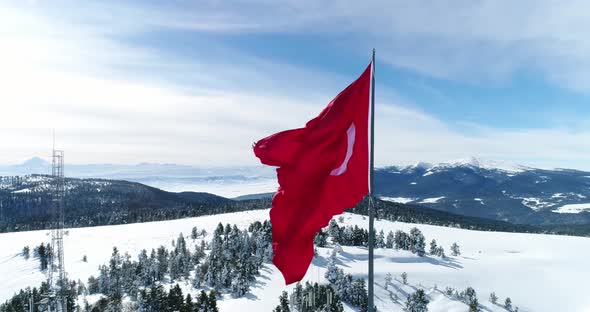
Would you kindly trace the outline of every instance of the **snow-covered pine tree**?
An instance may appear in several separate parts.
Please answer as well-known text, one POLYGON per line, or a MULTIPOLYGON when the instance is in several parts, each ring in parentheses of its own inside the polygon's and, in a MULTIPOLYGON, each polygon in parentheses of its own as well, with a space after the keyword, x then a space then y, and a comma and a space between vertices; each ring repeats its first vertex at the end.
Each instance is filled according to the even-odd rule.
POLYGON ((163 246, 160 246, 157 250, 157 270, 156 272, 157 276, 157 280, 160 281, 163 279, 165 274, 168 273, 168 265, 169 267, 168 258, 168 253, 167 249, 163 246))
POLYGON ((404 272, 401 274, 402 282, 405 285, 407 285, 407 278, 408 276, 406 272, 404 272))
POLYGON ((196 226, 192 228, 191 233, 191 239, 195 240, 196 239, 198 238, 198 230, 196 226))
POLYGON ((100 290, 99 283, 98 279, 93 276, 91 276, 88 278, 87 289, 89 294, 95 294, 99 292, 100 290))
POLYGON ((233 279, 231 283, 232 295, 235 297, 240 297, 247 293, 249 290, 249 281, 246 273, 242 271, 240 271, 237 275, 237 277, 233 279))
POLYGON ((385 238, 383 230, 381 230, 376 238, 375 242, 375 246, 378 248, 385 248, 386 244, 385 243, 385 238))
POLYGON ((195 268, 195 272, 192 284, 193 284, 193 287, 198 288, 196 289, 201 288, 203 279, 204 275, 203 277, 202 267, 201 265, 197 265, 195 268))
POLYGON ((386 248, 393 248, 394 244, 394 235, 392 231, 389 231, 386 238, 386 248))
POLYGON ((327 243, 328 234, 324 231, 321 229, 320 229, 314 238, 314 244, 319 247, 325 247, 327 243))
POLYGON ((429 253, 432 255, 437 255, 438 247, 435 239, 432 239, 431 243, 430 241, 430 246, 429 253))
POLYGON ((452 256, 459 256, 461 254, 459 245, 455 242, 454 242, 451 247, 451 252, 452 256))
POLYGON ((192 298, 193 297, 189 294, 188 293, 185 300, 184 309, 180 311, 183 312, 193 312, 195 311, 195 307, 192 298))
POLYGON ((341 230, 340 228, 334 219, 332 219, 329 224, 328 229, 328 233, 329 235, 332 239, 332 243, 341 243, 341 230))
POLYGON ((425 239, 422 233, 418 228, 415 227, 410 230, 410 241, 411 245, 410 247, 410 251, 416 254, 421 257, 425 255, 425 239))
POLYGON ((388 285, 390 285, 392 283, 393 277, 392 279, 392 274, 388 272, 385 277, 385 287, 384 287, 387 291, 388 285))
POLYGON ((23 247, 21 254, 21 256, 23 256, 25 260, 28 260, 30 256, 30 247, 28 246, 24 246, 26 247, 23 247))
POLYGON ((436 251, 436 255, 444 259, 445 258, 445 254, 444 249, 442 246, 439 246, 436 251))
POLYGON ((463 297, 465 301, 465 302, 469 307, 469 312, 477 312, 478 310, 478 305, 479 307, 477 296, 475 291, 472 287, 468 287, 463 293, 463 297))
POLYGON ((511 297, 507 297, 505 300, 504 307, 507 311, 512 311, 512 302, 510 298, 511 297))
POLYGON ((411 312, 424 312, 428 311, 427 304, 428 306, 429 301, 426 296, 426 295, 422 289, 418 289, 417 291, 412 294, 408 296, 406 303, 406 311, 411 312))
POLYGON ((393 247, 397 250, 409 250, 410 243, 410 239, 408 235, 404 232, 400 230, 397 230, 394 235, 394 245, 393 247))
POLYGON ((350 303, 360 308, 360 311, 368 311, 368 297, 365 282, 365 280, 361 278, 355 280, 353 284, 352 283, 350 298, 350 303))
POLYGON ((339 272, 335 262, 336 260, 336 253, 333 249, 333 251, 328 261, 327 268, 327 270, 324 276, 331 284, 335 284, 339 277, 339 272))
POLYGON ((219 312, 219 310, 217 306, 217 294, 215 290, 213 290, 209 293, 208 302, 208 310, 204 311, 207 312, 219 312))
POLYGON ((289 304, 288 293, 285 291, 284 290, 279 298, 279 305, 272 311, 275 312, 290 312, 289 304))
POLYGON ((184 297, 181 289, 179 285, 177 283, 175 286, 170 289, 168 296, 167 305, 168 311, 179 311, 183 310, 184 302, 184 297))
POLYGON ((205 292, 202 289, 198 296, 196 302, 194 303, 195 309, 195 311, 204 312, 204 311, 208 311, 209 307, 209 300, 208 296, 205 292))
POLYGON ((349 246, 354 244, 354 235, 353 228, 349 226, 350 227, 345 227, 341 237, 341 242, 340 242, 342 245, 349 246))
POLYGON ((492 292, 491 294, 490 292, 490 296, 489 301, 494 304, 497 304, 498 298, 496 294, 494 293, 496 292, 492 292))

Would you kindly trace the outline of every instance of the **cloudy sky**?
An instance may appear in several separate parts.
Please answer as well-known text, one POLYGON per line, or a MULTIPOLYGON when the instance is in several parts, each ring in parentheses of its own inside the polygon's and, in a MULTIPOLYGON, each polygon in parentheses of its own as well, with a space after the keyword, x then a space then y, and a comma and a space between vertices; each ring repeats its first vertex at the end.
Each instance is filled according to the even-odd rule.
POLYGON ((67 161, 77 163, 174 163, 204 166, 258 164, 249 147, 258 139, 281 130, 298 127, 317 114, 342 89, 356 78, 368 64, 372 47, 377 48, 376 164, 411 164, 420 161, 436 162, 471 156, 502 160, 538 166, 590 169, 590 35, 589 4, 585 1, 484 1, 317 1, 311 0, 283 1, 267 0, 255 1, 209 0, 191 1, 7 1, 0 2, 0 163, 18 163, 33 156, 47 156, 51 148, 52 129, 56 130, 57 146, 66 150, 67 161))

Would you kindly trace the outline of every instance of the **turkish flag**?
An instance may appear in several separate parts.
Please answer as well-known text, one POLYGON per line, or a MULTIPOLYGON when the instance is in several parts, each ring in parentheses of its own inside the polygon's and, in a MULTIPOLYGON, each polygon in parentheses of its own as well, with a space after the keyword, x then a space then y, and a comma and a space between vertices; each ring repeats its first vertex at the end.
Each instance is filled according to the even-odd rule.
POLYGON ((260 140, 253 147, 255 154, 263 164, 278 167, 277 172, 279 187, 273 199, 270 214, 272 226, 274 256, 272 261, 282 273, 287 284, 299 281, 303 278, 314 255, 313 238, 320 229, 326 226, 334 215, 341 214, 345 209, 354 207, 369 192, 369 125, 370 93, 372 77, 372 64, 370 64, 358 79, 337 95, 317 117, 311 120, 302 128, 280 132, 260 140))

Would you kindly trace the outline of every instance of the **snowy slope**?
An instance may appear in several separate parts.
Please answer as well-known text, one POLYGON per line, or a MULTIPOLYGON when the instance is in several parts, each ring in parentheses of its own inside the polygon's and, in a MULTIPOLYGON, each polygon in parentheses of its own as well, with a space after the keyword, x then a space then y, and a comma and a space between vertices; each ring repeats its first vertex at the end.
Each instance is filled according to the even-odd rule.
MULTIPOLYGON (((521 311, 590 311, 590 300, 585 287, 590 275, 587 265, 590 254, 590 239, 577 237, 469 231, 458 229, 424 225, 418 225, 377 220, 376 229, 386 231, 400 229, 406 231, 415 226, 421 229, 428 242, 434 238, 448 251, 451 244, 456 241, 461 246, 462 255, 444 260, 431 256, 421 258, 404 251, 378 249, 375 253, 376 304, 381 311, 402 311, 402 306, 393 302, 390 295, 394 292, 405 302, 405 294, 413 292, 417 288, 425 289, 431 302, 429 306, 430 311, 466 311, 466 305, 443 295, 440 291, 449 286, 460 291, 471 285, 476 291, 480 302, 486 311, 503 311, 503 309, 488 302, 489 293, 494 290, 502 302, 508 295, 521 311), (389 271, 397 280, 402 272, 407 272, 409 285, 403 285, 396 281, 387 291, 383 288, 385 276, 389 271)), ((268 209, 228 214, 150 223, 70 229, 65 241, 66 267, 70 278, 85 281, 91 275, 96 275, 98 266, 107 262, 115 245, 122 253, 129 252, 134 259, 140 250, 154 248, 162 244, 169 247, 180 231, 188 235, 193 226, 212 232, 217 223, 234 223, 243 228, 257 220, 265 220, 268 216, 268 209), (81 260, 85 254, 88 258, 88 264, 81 260)), ((39 285, 45 276, 38 271, 38 261, 34 259, 25 260, 18 254, 26 244, 32 248, 43 241, 48 241, 47 231, 0 234, 0 301, 4 301, 20 288, 39 285)), ((238 299, 232 299, 227 296, 218 303, 222 311, 269 311, 278 304, 278 297, 283 290, 290 290, 293 286, 286 287, 280 274, 274 266, 267 265, 248 295, 238 299)), ((367 252, 365 248, 355 247, 343 247, 343 252, 338 255, 338 264, 346 272, 359 276, 366 276, 367 252)), ((319 248, 320 257, 315 259, 304 280, 326 282, 323 278, 330 248, 319 248)), ((366 227, 368 222, 362 215, 344 214, 344 224, 366 227)), ((185 290, 189 289, 189 285, 182 285, 185 290)))

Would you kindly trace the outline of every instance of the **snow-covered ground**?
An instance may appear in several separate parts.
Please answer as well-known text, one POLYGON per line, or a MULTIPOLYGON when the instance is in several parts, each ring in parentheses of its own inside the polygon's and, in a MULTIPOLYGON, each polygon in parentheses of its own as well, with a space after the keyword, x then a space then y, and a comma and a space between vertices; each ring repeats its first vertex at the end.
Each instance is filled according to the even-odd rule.
POLYGON ((426 198, 420 201, 419 203, 436 203, 442 199, 443 199, 446 197, 444 196, 440 197, 430 198, 426 198))
POLYGON ((172 178, 142 179, 128 179, 130 180, 171 192, 182 192, 186 191, 205 192, 228 198, 233 198, 245 195, 275 192, 278 187, 275 176, 272 178, 243 179, 242 180, 232 179, 212 179, 208 180, 198 179, 176 179, 172 178))
MULTIPOLYGON (((393 231, 400 229, 408 232, 414 225, 423 232, 428 242, 433 238, 449 252, 451 243, 456 242, 461 246, 462 255, 444 260, 434 256, 418 257, 407 252, 387 249, 377 249, 375 253, 375 279, 376 303, 380 311, 402 311, 402 305, 393 303, 391 297, 394 292, 404 302, 406 293, 412 293, 417 288, 424 288, 430 300, 429 311, 467 311, 467 306, 442 294, 445 287, 452 287, 460 291, 469 286, 474 288, 484 311, 505 311, 487 300, 493 290, 500 298, 501 303, 507 295, 521 311, 590 311, 590 298, 587 294, 586 284, 590 277, 588 262, 590 258, 590 239, 577 237, 472 231, 434 226, 411 224, 378 220, 375 224, 376 230, 393 231), (399 280, 402 272, 407 272, 409 284, 403 285, 397 281, 385 291, 384 284, 386 274, 390 273, 399 280)), ((98 265, 107 263, 114 245, 122 252, 129 252, 134 259, 140 250, 155 248, 161 244, 169 246, 181 231, 188 236, 193 226, 212 232, 219 222, 234 223, 243 228, 257 220, 265 220, 268 216, 268 210, 253 211, 168 221, 137 224, 70 229, 64 240, 67 272, 70 278, 85 281, 91 275, 97 275, 98 265), (88 259, 87 263, 81 260, 85 254, 88 259)), ((38 260, 32 258, 25 260, 19 253, 25 245, 32 247, 50 240, 46 231, 0 234, 0 302, 4 301, 21 288, 28 286, 37 286, 46 278, 38 269, 38 260)), ((228 296, 218 302, 221 311, 271 311, 278 303, 278 298, 283 290, 291 290, 293 286, 285 286, 281 275, 273 265, 267 265, 248 295, 238 299, 232 299, 228 296)), ((338 255, 338 264, 346 272, 366 277, 367 267, 367 248, 355 247, 343 247, 343 252, 338 255)), ((319 248, 319 256, 314 261, 303 281, 325 282, 324 276, 330 248, 319 248)), ((345 225, 356 225, 367 228, 368 222, 364 216, 345 213, 343 217, 345 225)), ((183 288, 190 289, 187 283, 183 288)))
POLYGON ((382 197, 384 196, 380 197, 381 200, 386 201, 392 202, 405 204, 408 203, 415 201, 417 199, 412 198, 398 197, 382 197))
POLYGON ((558 213, 579 213, 585 211, 590 211, 590 203, 584 203, 582 204, 572 204, 564 205, 552 211, 558 213))

